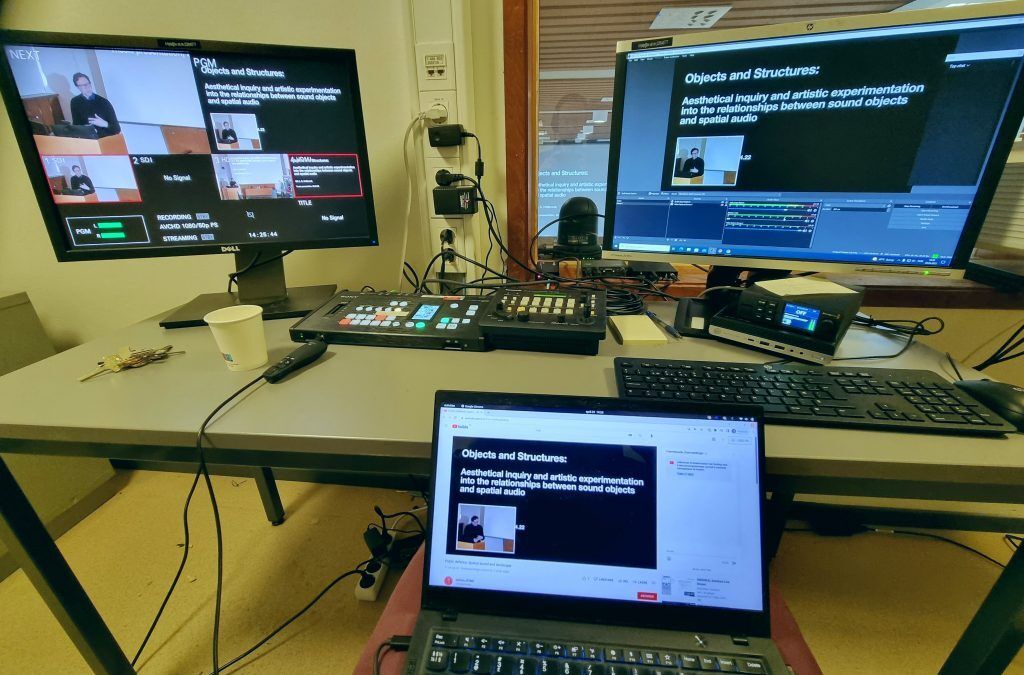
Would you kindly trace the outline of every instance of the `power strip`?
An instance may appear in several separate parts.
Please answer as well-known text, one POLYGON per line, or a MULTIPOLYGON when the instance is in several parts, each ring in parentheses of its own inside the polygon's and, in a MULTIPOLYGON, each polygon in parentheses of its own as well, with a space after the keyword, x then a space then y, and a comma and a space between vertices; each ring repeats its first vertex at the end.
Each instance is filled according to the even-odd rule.
MULTIPOLYGON (((377 560, 371 563, 367 566, 368 576, 362 577, 354 590, 355 599, 363 601, 372 602, 376 601, 381 588, 386 580, 389 568, 386 555, 384 560, 377 560), (372 583, 369 581, 372 577, 372 583)), ((390 555, 390 546, 387 554, 390 555)))

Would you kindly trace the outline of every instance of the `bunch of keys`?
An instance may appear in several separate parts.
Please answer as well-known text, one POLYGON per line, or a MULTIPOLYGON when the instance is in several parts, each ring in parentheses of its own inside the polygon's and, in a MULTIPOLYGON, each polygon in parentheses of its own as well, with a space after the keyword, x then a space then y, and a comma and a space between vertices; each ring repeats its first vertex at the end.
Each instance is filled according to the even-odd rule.
POLYGON ((136 350, 129 347, 123 347, 116 354, 105 356, 101 361, 97 362, 99 368, 79 378, 80 383, 106 372, 118 372, 125 369, 142 367, 151 363, 164 360, 171 355, 181 354, 185 351, 172 351, 173 345, 169 345, 156 349, 144 349, 136 350))

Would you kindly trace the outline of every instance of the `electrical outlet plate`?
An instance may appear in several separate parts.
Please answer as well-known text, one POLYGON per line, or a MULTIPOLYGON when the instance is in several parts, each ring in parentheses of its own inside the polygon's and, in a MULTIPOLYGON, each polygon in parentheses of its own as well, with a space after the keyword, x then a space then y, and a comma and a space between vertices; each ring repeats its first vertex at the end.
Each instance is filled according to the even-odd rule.
MULTIPOLYGON (((431 91, 429 92, 420 92, 419 96, 420 110, 425 112, 435 106, 443 106, 447 112, 447 119, 443 124, 453 124, 458 122, 456 91, 431 91)), ((439 158, 458 163, 461 156, 460 152, 462 146, 453 146, 441 148, 431 147, 425 131, 422 135, 423 152, 428 161, 432 158, 439 158)), ((428 121, 427 126, 435 126, 428 121)))
MULTIPOLYGON (((441 233, 445 230, 452 230, 454 234, 454 242, 449 246, 462 255, 467 255, 465 246, 464 231, 461 218, 432 220, 430 224, 430 235, 432 243, 431 257, 441 252, 441 233)), ((447 271, 466 273, 465 262, 457 258, 453 261, 447 262, 445 266, 447 271)), ((440 261, 437 261, 431 271, 431 277, 440 271, 440 261)))
POLYGON ((422 91, 455 89, 456 75, 454 68, 454 45, 450 42, 425 42, 416 44, 416 62, 418 89, 422 91))
POLYGON ((436 159, 427 158, 425 162, 426 194, 431 219, 440 221, 451 220, 457 223, 461 223, 462 217, 454 217, 438 215, 433 212, 433 200, 432 191, 437 185, 435 178, 437 171, 445 169, 452 173, 461 173, 461 168, 458 162, 452 162, 434 158, 436 159))

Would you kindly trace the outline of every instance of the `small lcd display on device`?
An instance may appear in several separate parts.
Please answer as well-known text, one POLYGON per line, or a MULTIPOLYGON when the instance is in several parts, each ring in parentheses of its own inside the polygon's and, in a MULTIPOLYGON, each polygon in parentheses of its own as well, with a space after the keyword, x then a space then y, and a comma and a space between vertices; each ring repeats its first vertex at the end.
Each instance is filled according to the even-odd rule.
POLYGON ((440 307, 440 305, 422 304, 411 318, 415 321, 428 321, 432 319, 440 307))
POLYGON ((785 306, 781 321, 782 325, 788 327, 810 333, 814 332, 821 314, 821 310, 788 302, 785 306))

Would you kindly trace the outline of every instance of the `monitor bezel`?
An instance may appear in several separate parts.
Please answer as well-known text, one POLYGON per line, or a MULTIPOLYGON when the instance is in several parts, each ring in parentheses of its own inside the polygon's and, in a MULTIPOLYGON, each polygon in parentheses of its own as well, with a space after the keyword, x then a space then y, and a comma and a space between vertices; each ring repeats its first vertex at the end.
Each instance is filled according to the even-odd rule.
POLYGON ((1010 96, 1010 102, 997 128, 990 158, 983 174, 949 266, 937 266, 835 261, 777 257, 746 257, 705 254, 613 250, 614 227, 627 57, 628 53, 672 48, 841 32, 865 29, 943 23, 956 21, 1024 15, 1024 2, 1014 1, 952 8, 863 15, 816 21, 794 22, 764 26, 691 33, 662 38, 617 42, 603 243, 603 257, 609 259, 665 262, 675 264, 709 264, 746 269, 775 269, 818 272, 866 272, 923 275, 962 278, 985 220, 1024 113, 1024 77, 1020 78, 1010 96), (1007 123, 1016 118, 1017 123, 1007 123))
POLYGON ((507 615, 602 624, 626 625, 677 630, 694 630, 765 637, 770 635, 769 568, 770 548, 767 535, 767 515, 764 424, 763 410, 760 406, 718 403, 675 402, 537 394, 452 391, 438 390, 435 395, 431 452, 431 495, 438 495, 437 472, 440 410, 446 405, 527 407, 577 411, 608 410, 643 413, 667 413, 696 417, 717 416, 754 418, 758 431, 757 465, 758 469, 760 519, 762 611, 691 605, 678 605, 595 599, 490 590, 438 587, 430 584, 430 565, 433 549, 429 535, 434 513, 426 524, 427 532, 422 586, 423 608, 441 611, 507 615))
POLYGON ((6 57, 0 59, 0 90, 55 256, 59 262, 217 254, 261 250, 297 250, 380 246, 375 208, 355 49, 229 42, 190 38, 162 38, 147 36, 119 36, 99 34, 78 34, 0 29, 0 45, 17 44, 78 48, 104 48, 170 52, 217 53, 326 60, 351 68, 353 112, 364 198, 366 203, 368 232, 365 237, 327 240, 314 239, 273 242, 221 242, 210 244, 162 246, 120 246, 108 249, 84 249, 71 247, 65 234, 64 221, 46 183, 46 178, 9 62, 6 57))

